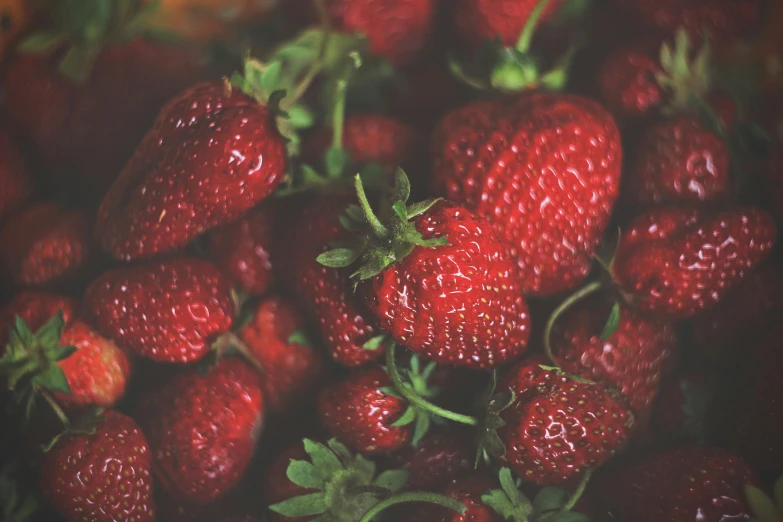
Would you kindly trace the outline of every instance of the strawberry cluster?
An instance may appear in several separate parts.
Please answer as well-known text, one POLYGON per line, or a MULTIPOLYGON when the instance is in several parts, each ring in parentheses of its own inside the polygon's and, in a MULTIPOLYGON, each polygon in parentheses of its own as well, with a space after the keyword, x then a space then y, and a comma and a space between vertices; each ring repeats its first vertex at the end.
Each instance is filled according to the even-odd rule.
POLYGON ((374 520, 425 522, 780 522, 783 518, 783 302, 783 272, 776 238, 783 215, 783 92, 777 9, 761 0, 144 0, 51 0, 40 5, 19 0, 0 7, 0 409, 0 519, 4 522, 369 522, 374 520))

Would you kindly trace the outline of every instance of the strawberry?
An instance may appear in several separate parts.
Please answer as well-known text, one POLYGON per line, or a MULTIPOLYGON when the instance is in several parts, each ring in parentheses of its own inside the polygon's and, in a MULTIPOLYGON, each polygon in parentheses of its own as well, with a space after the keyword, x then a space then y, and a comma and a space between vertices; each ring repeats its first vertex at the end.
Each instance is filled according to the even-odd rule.
MULTIPOLYGON (((456 0, 454 8, 454 23, 462 42, 469 42, 474 45, 479 44, 485 40, 493 40, 498 39, 507 46, 511 46, 516 43, 531 14, 539 3, 539 0, 456 0)), ((545 21, 555 13, 563 2, 563 0, 548 1, 541 15, 541 20, 545 21)))
POLYGON ((648 115, 661 106, 665 99, 665 92, 657 80, 656 76, 662 73, 660 65, 645 52, 639 49, 629 47, 618 49, 608 56, 601 67, 598 78, 599 88, 603 100, 607 107, 617 118, 622 120, 637 119, 648 115))
POLYGON ((601 510, 607 520, 618 520, 640 522, 658 522, 664 520, 674 522, 690 522, 696 520, 715 522, 730 520, 750 520, 751 513, 744 494, 745 484, 759 484, 754 473, 747 463, 723 449, 710 447, 686 446, 668 452, 655 455, 606 477, 600 484, 598 497, 601 510))
POLYGON ((433 187, 436 193, 460 204, 491 221, 500 239, 508 241, 521 272, 522 289, 526 294, 551 295, 573 288, 585 277, 590 268, 590 260, 607 224, 619 191, 622 154, 619 131, 611 116, 594 102, 577 96, 537 93, 516 99, 476 102, 451 112, 439 124, 434 137, 434 170, 433 187))
POLYGON ((249 211, 234 222, 215 228, 208 236, 208 251, 218 267, 231 276, 238 288, 251 295, 260 295, 265 293, 274 281, 270 251, 272 247, 274 226, 277 212, 273 205, 263 205, 249 211))
POLYGON ((152 496, 151 451, 143 433, 133 419, 115 411, 106 411, 92 433, 67 433, 61 437, 51 450, 45 453, 41 464, 40 485, 47 499, 61 517, 70 522, 89 520, 111 522, 119 520, 135 520, 139 522, 151 522, 155 520, 155 507, 152 496))
POLYGON ((39 291, 23 291, 15 296, 7 305, 0 309, 0 350, 4 350, 9 338, 9 331, 15 323, 16 317, 20 317, 28 326, 30 330, 36 331, 41 327, 52 317, 61 312, 66 325, 72 321, 77 304, 74 299, 51 293, 39 291))
POLYGON ((320 330, 320 336, 332 357, 343 366, 358 366, 382 356, 383 338, 375 325, 375 321, 362 304, 353 294, 347 273, 323 266, 316 261, 316 257, 327 249, 330 243, 344 239, 346 233, 341 229, 338 219, 345 206, 355 200, 345 194, 303 195, 290 203, 289 211, 281 221, 282 225, 273 252, 274 257, 286 261, 275 266, 276 274, 282 284, 292 291, 298 303, 320 330))
POLYGON ((397 65, 409 63, 415 60, 428 41, 435 14, 436 0, 328 0, 327 7, 332 22, 338 30, 348 33, 362 33, 368 41, 370 50, 373 54, 386 59, 397 65))
POLYGON ((416 447, 407 446, 391 455, 390 459, 395 468, 403 469, 408 472, 408 487, 412 489, 432 490, 457 478, 472 467, 474 457, 470 441, 465 435, 450 429, 443 432, 433 433, 424 437, 416 447))
POLYGON ((222 360, 203 374, 194 370, 178 375, 158 390, 150 391, 139 406, 137 417, 140 421, 152 448, 156 478, 166 492, 179 500, 196 504, 208 504, 224 495, 238 483, 244 474, 252 456, 263 425, 263 393, 258 376, 250 366, 235 357, 222 360))
POLYGON ((543 359, 533 358, 518 363, 505 374, 498 385, 498 390, 504 396, 511 392, 512 400, 493 398, 486 422, 488 430, 484 451, 498 458, 526 481, 547 485, 565 483, 581 476, 589 469, 602 464, 624 446, 635 418, 616 395, 599 385, 578 380, 542 364, 543 359), (491 434, 496 427, 496 435, 491 434))
POLYGON ((491 368, 517 358, 527 347, 530 325, 527 305, 521 295, 515 268, 505 246, 492 231, 486 220, 457 205, 434 200, 405 206, 411 191, 405 172, 397 171, 394 198, 388 198, 380 212, 383 222, 374 214, 364 193, 360 176, 355 177, 361 207, 349 207, 346 224, 355 229, 364 226, 367 232, 354 236, 356 242, 321 255, 317 260, 329 266, 345 267, 359 260, 360 264, 353 276, 363 284, 368 306, 376 316, 381 327, 394 341, 409 347, 415 352, 437 363, 485 369, 491 368))
POLYGON ((768 256, 775 241, 776 231, 773 219, 765 212, 754 208, 736 207, 721 211, 682 206, 654 209, 635 218, 622 234, 612 268, 614 279, 633 305, 641 310, 676 319, 687 318, 713 306, 722 299, 728 290, 742 281, 747 271, 759 264, 768 256))
POLYGON ((0 126, 0 217, 15 209, 25 202, 32 196, 34 184, 26 164, 21 155, 16 142, 6 128, 0 126))
POLYGON ((145 29, 144 18, 149 11, 143 2, 137 0, 119 3, 108 0, 92 0, 89 5, 77 0, 58 0, 46 3, 46 25, 21 43, 20 50, 8 63, 5 79, 5 109, 10 125, 32 148, 38 169, 52 180, 55 185, 90 203, 100 198, 118 174, 162 106, 171 96, 209 74, 206 67, 206 53, 200 50, 177 47, 142 39, 145 29))
POLYGON ((38 203, 30 206, 16 214, 10 216, 0 231, 0 264, 9 278, 18 286, 36 286, 75 281, 89 266, 94 251, 91 233, 92 222, 84 212, 77 210, 68 211, 52 203, 38 203))
POLYGON ((273 295, 267 297, 258 305, 249 322, 242 326, 237 335, 247 347, 250 354, 263 369, 263 385, 266 407, 270 413, 283 412, 302 402, 310 397, 323 380, 325 371, 325 362, 319 351, 312 346, 304 330, 305 324, 297 310, 285 299, 279 296, 273 295))
POLYGON ((571 308, 559 320, 552 331, 551 348, 555 360, 563 370, 609 387, 617 388, 637 415, 647 412, 651 408, 662 379, 674 364, 676 352, 676 338, 673 326, 665 321, 645 317, 627 306, 614 305, 602 295, 581 301, 571 308), (616 321, 608 329, 606 325, 610 311, 616 321))
POLYGON ((84 313, 100 333, 131 352, 156 361, 185 363, 199 359, 209 352, 211 339, 231 328, 234 314, 230 282, 212 263, 195 259, 175 258, 168 260, 118 268, 105 273, 91 283, 87 289, 83 302, 84 313))
POLYGON ((406 519, 412 522, 501 522, 505 519, 482 501, 482 497, 495 487, 494 481, 481 474, 464 476, 453 480, 441 490, 442 494, 455 499, 465 506, 466 510, 462 515, 439 506, 427 506, 419 508, 406 519))

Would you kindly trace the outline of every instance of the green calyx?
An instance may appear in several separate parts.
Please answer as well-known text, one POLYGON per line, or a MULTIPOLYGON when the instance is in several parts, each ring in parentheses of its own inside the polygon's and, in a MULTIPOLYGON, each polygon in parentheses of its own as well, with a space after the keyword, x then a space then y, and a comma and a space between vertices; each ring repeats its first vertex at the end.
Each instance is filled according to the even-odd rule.
MULTIPOLYGON (((470 71, 457 60, 450 59, 450 67, 453 74, 464 83, 478 90, 493 91, 508 94, 537 89, 556 91, 561 90, 567 85, 568 73, 576 50, 573 46, 547 70, 542 72, 540 62, 530 49, 535 32, 539 24, 541 16, 551 0, 540 0, 531 13, 514 48, 506 47, 498 40, 486 43, 480 54, 474 71, 470 71)), ((572 8, 573 2, 565 2, 564 7, 572 8)))
POLYGON ((151 31, 148 25, 149 18, 158 8, 160 0, 51 0, 44 3, 44 11, 48 16, 50 24, 47 30, 34 33, 22 41, 18 47, 19 52, 34 53, 50 53, 64 46, 69 47, 58 66, 62 74, 76 83, 87 82, 97 57, 105 46, 124 43, 139 35, 151 36, 151 31))
POLYGON ((589 476, 581 482, 573 494, 556 487, 546 487, 539 491, 532 501, 520 490, 521 483, 519 479, 514 480, 511 471, 504 467, 499 471, 499 478, 501 489, 491 490, 482 496, 483 502, 506 520, 514 522, 589 522, 589 518, 585 515, 571 511, 571 510, 583 493, 589 476))
POLYGON ((516 399, 516 395, 512 389, 497 391, 497 373, 493 371, 491 384, 486 394, 486 402, 487 406, 481 427, 475 464, 476 468, 482 459, 488 463, 505 455, 506 450, 505 445, 496 430, 506 425, 501 416, 502 411, 512 406, 516 399))
POLYGON ((384 199, 378 214, 373 211, 365 193, 361 176, 357 174, 354 179, 355 186, 360 205, 350 205, 340 223, 347 229, 357 232, 355 240, 347 245, 342 245, 318 256, 317 261, 326 267, 341 268, 358 263, 358 268, 350 276, 361 281, 371 278, 393 264, 402 260, 417 247, 433 248, 447 244, 448 239, 444 237, 425 239, 415 227, 411 220, 429 210, 439 199, 429 200, 408 205, 407 202, 410 196, 410 183, 405 173, 399 168, 396 173, 393 192, 384 199))
POLYGON ((287 469, 287 476, 290 481, 300 487, 314 491, 270 506, 270 510, 287 517, 319 516, 315 519, 322 522, 356 522, 366 513, 380 502, 403 488, 407 480, 408 473, 403 470, 389 470, 378 473, 375 463, 359 455, 352 455, 346 447, 335 439, 330 440, 326 445, 306 439, 302 442, 310 460, 292 460, 287 469))
POLYGON ((745 484, 745 494, 754 516, 753 522, 783 522, 783 477, 780 477, 773 486, 773 493, 771 497, 757 487, 750 484, 745 484))

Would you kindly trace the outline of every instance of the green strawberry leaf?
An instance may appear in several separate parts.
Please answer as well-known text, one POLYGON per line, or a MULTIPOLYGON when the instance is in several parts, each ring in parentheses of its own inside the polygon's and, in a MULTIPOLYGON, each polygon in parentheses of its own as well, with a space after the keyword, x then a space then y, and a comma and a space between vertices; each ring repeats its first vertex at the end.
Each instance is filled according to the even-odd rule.
POLYGON ((747 501, 759 522, 779 522, 781 519, 781 515, 771 498, 758 488, 750 484, 746 484, 744 488, 747 501))
POLYGON ((388 338, 387 334, 380 334, 382 335, 375 336, 370 339, 364 343, 363 348, 365 350, 376 351, 379 349, 387 342, 388 338))
POLYGON ((406 485, 408 478, 408 472, 404 470, 393 469, 381 472, 375 479, 373 482, 374 485, 390 490, 392 492, 396 492, 402 489, 406 485))
POLYGON ((325 486, 324 480, 316 471, 312 463, 300 460, 291 460, 287 468, 286 474, 288 478, 293 484, 306 489, 314 489, 323 490, 325 486))
POLYGON ((360 252, 351 249, 343 248, 338 248, 323 253, 317 257, 317 261, 323 265, 332 268, 341 268, 349 266, 359 258, 360 252))
POLYGON ((35 33, 24 39, 17 47, 17 51, 24 53, 50 53, 66 41, 65 35, 61 33, 51 32, 35 33))
POLYGON ((407 209, 407 215, 409 219, 411 219, 422 214, 428 210, 434 205, 442 200, 442 198, 434 198, 436 199, 427 200, 410 205, 407 209))
POLYGON ((64 372, 58 364, 52 364, 33 379, 36 384, 48 390, 58 392, 69 395, 72 393, 67 379, 64 372))
POLYGON ((565 506, 569 499, 568 493, 562 489, 557 487, 548 486, 542 489, 535 497, 533 501, 533 504, 535 512, 540 514, 558 510, 565 506))
POLYGON ((410 405, 406 410, 401 417, 394 422, 391 426, 394 427, 399 427, 408 425, 412 423, 416 418, 416 411, 414 407, 410 405))
POLYGON ((316 470, 324 480, 328 480, 334 473, 343 469, 343 465, 333 451, 322 444, 306 439, 303 442, 305 450, 311 458, 311 460, 316 470))
POLYGON ((263 70, 259 67, 253 69, 254 76, 252 82, 257 82, 263 93, 272 93, 279 90, 282 71, 282 63, 276 60, 276 61, 269 62, 263 70))
POLYGON ((619 326, 620 318, 620 306, 619 302, 615 302, 611 309, 610 313, 602 331, 601 336, 601 341, 605 341, 611 337, 617 330, 619 326))
POLYGON ((328 446, 343 463, 343 465, 348 465, 352 460, 352 456, 350 451, 345 445, 340 442, 335 438, 331 438, 327 443, 328 446))
POLYGON ((33 345, 34 341, 34 337, 27 324, 21 317, 17 316, 16 319, 16 328, 14 333, 16 334, 20 344, 25 346, 29 346, 33 345))
POLYGON ((276 504, 270 505, 269 509, 277 513, 287 517, 293 518, 317 515, 322 513, 327 509, 326 494, 322 492, 321 492, 294 497, 276 504))
POLYGON ((506 467, 502 467, 499 473, 499 479, 503 490, 509 499, 513 501, 519 497, 519 491, 517 485, 514 480, 511 473, 510 469, 506 467))
POLYGON ((411 444, 417 448, 420 442, 429 431, 431 424, 431 415, 425 411, 417 411, 415 426, 411 444))
POLYGON ((89 78, 98 55, 100 54, 101 48, 95 45, 84 44, 72 46, 62 59, 59 65, 59 72, 74 82, 80 84, 86 83, 89 78))
POLYGON ((504 491, 500 490, 492 490, 481 496, 482 502, 491 508, 505 520, 509 520, 513 516, 514 510, 514 506, 504 491))
POLYGON ((296 344, 307 347, 312 347, 312 343, 310 339, 305 330, 300 329, 293 332, 287 339, 287 344, 296 344))
POLYGON ((57 347, 59 343, 65 326, 65 322, 62 310, 61 310, 47 321, 42 327, 37 330, 33 336, 33 342, 37 342, 40 346, 47 347, 57 347))
POLYGON ((288 122, 293 128, 301 130, 310 128, 314 125, 315 119, 314 113, 308 108, 300 104, 296 104, 288 109, 288 122))
POLYGON ((337 178, 341 176, 346 170, 350 161, 350 156, 348 152, 341 148, 330 147, 325 154, 325 164, 327 172, 330 177, 337 178))

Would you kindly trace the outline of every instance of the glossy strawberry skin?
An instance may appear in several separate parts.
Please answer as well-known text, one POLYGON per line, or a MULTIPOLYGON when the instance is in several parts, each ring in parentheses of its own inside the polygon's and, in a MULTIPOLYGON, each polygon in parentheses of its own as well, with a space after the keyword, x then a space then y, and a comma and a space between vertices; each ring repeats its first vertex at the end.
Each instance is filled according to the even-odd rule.
POLYGON ((513 390, 516 400, 500 414, 506 425, 497 430, 507 450, 501 461, 510 467, 517 475, 525 480, 544 485, 563 484, 580 476, 588 469, 600 465, 623 447, 628 437, 634 417, 623 403, 599 385, 580 383, 567 376, 541 368, 544 359, 533 358, 523 361, 511 368, 498 385, 498 391, 513 390))
POLYGON ((624 201, 631 205, 643 205, 667 203, 696 203, 728 199, 731 192, 728 151, 722 139, 704 127, 695 117, 683 116, 654 124, 638 139, 624 189, 624 201))
POLYGON ((84 212, 77 210, 67 211, 52 203, 39 203, 30 206, 11 216, 0 231, 0 261, 8 277, 18 286, 40 286, 52 283, 59 283, 72 281, 80 275, 88 265, 93 255, 93 241, 91 235, 92 222, 84 212))
POLYGON ((328 0, 327 7, 332 21, 337 29, 344 32, 364 34, 368 40, 371 53, 386 59, 396 65, 413 62, 426 44, 430 34, 435 13, 436 0, 328 0))
POLYGON ((237 333, 240 339, 244 342, 252 356, 264 368, 263 383, 264 395, 267 409, 271 413, 283 412, 309 398, 324 379, 325 367, 325 360, 315 347, 302 345, 295 341, 288 342, 291 335, 306 328, 305 322, 297 310, 285 299, 275 294, 265 298, 258 306, 250 322, 243 326, 237 333))
POLYGON ((345 366, 358 366, 383 356, 383 348, 376 350, 367 350, 363 348, 366 342, 380 334, 374 319, 354 293, 353 284, 349 279, 350 272, 325 267, 316 261, 317 256, 329 249, 332 242, 346 239, 346 232, 338 221, 348 204, 355 203, 355 198, 342 193, 316 196, 304 196, 292 202, 281 219, 282 225, 273 252, 274 257, 286 261, 275 266, 277 276, 282 284, 292 292, 297 302, 319 328, 321 337, 333 359, 345 366))
POLYGON ((465 513, 461 514, 456 513, 446 508, 431 505, 419 508, 412 515, 410 519, 416 522, 501 522, 505 520, 491 508, 483 503, 481 496, 491 490, 497 489, 497 484, 480 474, 472 476, 463 476, 453 480, 439 492, 444 495, 459 501, 467 508, 465 513))
POLYGON ((34 183, 29 171, 11 134, 6 128, 0 127, 0 217, 18 207, 32 196, 34 183))
POLYGON ((150 391, 140 405, 137 416, 148 436, 153 455, 156 478, 167 493, 181 501, 199 505, 213 502, 231 490, 242 478, 253 455, 263 422, 263 393, 258 375, 247 363, 235 358, 222 360, 203 375, 195 370, 178 375, 160 389, 150 391))
MULTIPOLYGON (((538 3, 537 0, 456 0, 454 10, 454 21, 459 35, 463 42, 468 42, 475 45, 485 40, 493 40, 499 37, 504 45, 514 47, 530 15, 538 3)), ((544 22, 555 13, 563 0, 550 1, 540 18, 544 22)))
POLYGON ((410 443, 413 432, 413 424, 402 426, 392 426, 403 414, 408 406, 406 400, 385 394, 381 389, 392 385, 389 376, 381 369, 374 366, 356 370, 342 381, 326 388, 319 395, 317 409, 320 420, 330 433, 350 448, 365 455, 388 453, 397 450, 410 443))
POLYGON ((89 285, 83 301, 83 312, 100 333, 132 353, 160 362, 188 362, 196 360, 207 354, 211 348, 210 343, 216 336, 231 329, 234 313, 230 282, 212 263, 195 259, 176 258, 163 261, 153 261, 142 265, 123 267, 106 272, 89 285))
POLYGON ((655 75, 661 72, 659 64, 643 51, 631 48, 618 49, 606 59, 599 73, 598 79, 599 87, 603 101, 613 114, 617 117, 625 120, 641 118, 648 115, 663 103, 665 95, 663 90, 657 81, 655 75))
POLYGON ((438 363, 485 369, 500 365, 519 357, 526 349, 529 336, 530 320, 527 304, 523 298, 515 267, 508 255, 507 246, 499 240, 486 220, 459 206, 448 203, 439 203, 414 219, 414 225, 424 238, 446 237, 449 244, 433 248, 417 247, 402 260, 390 266, 370 280, 368 289, 368 305, 378 319, 380 327, 397 342, 438 363))
POLYGON ((154 121, 157 113, 166 101, 207 74, 204 53, 135 39, 129 42, 105 48, 98 57, 89 80, 85 85, 79 85, 63 77, 57 70, 60 53, 49 55, 19 53, 9 62, 4 86, 6 112, 11 128, 32 145, 36 166, 58 186, 74 192, 82 201, 97 202, 117 176, 139 142, 154 121))
POLYGON ((602 295, 579 302, 558 320, 552 333, 551 340, 552 351, 558 363, 564 371, 619 390, 637 415, 650 409, 656 396, 661 380, 674 366, 676 354, 676 337, 673 325, 665 321, 645 317, 628 307, 621 307, 619 321, 616 331, 604 341, 600 337, 609 316, 612 303, 602 295))
POLYGON ((687 446, 653 456, 628 468, 612 474, 600 484, 599 502, 601 511, 611 520, 625 520, 639 522, 657 522, 663 520, 674 522, 748 520, 752 518, 750 509, 745 500, 744 487, 747 483, 759 485, 755 475, 747 463, 723 449, 711 447, 687 446))
POLYGON ((18 294, 6 305, 0 311, 0 351, 4 352, 9 338, 9 328, 13 326, 17 315, 25 321, 32 332, 36 331, 61 310, 66 324, 70 323, 75 315, 77 304, 75 300, 65 296, 43 291, 23 291, 18 294))
POLYGON ((50 451, 45 453, 41 464, 40 485, 48 501, 62 517, 70 522, 93 520, 100 522, 113 522, 119 520, 136 520, 140 522, 152 522, 156 520, 154 502, 152 496, 151 455, 150 448, 141 430, 132 418, 111 410, 104 413, 93 435, 71 434, 64 435, 50 451))
POLYGON ((422 439, 416 447, 408 446, 402 449, 391 456, 392 467, 396 469, 404 469, 409 473, 407 487, 413 490, 431 490, 438 488, 455 479, 472 469, 475 456, 475 452, 468 437, 453 430, 448 430, 441 433, 435 433, 429 434, 422 439))
POLYGON ((250 211, 231 223, 215 228, 208 237, 208 250, 217 265, 230 276, 240 290, 252 295, 262 295, 274 282, 271 253, 275 224, 276 211, 273 205, 264 205, 250 211))
POLYGON ((537 93, 513 100, 476 102, 453 111, 444 118, 436 129, 433 144, 434 177, 433 186, 434 192, 491 220, 499 237, 509 243, 522 275, 524 293, 531 295, 551 295, 573 288, 586 276, 591 265, 590 260, 607 224, 619 191, 622 157, 619 131, 611 116, 594 102, 576 96, 545 93, 537 93))
POLYGON ((769 254, 776 238, 776 229, 773 219, 766 212, 753 208, 738 207, 722 211, 711 211, 697 207, 662 207, 642 214, 633 220, 623 233, 616 254, 612 270, 616 282, 635 307, 641 310, 676 319, 689 318, 719 302, 729 289, 739 283, 748 271, 763 261, 769 254))
POLYGON ((127 260, 148 257, 182 247, 197 236, 213 227, 230 222, 268 196, 283 179, 286 166, 285 142, 277 130, 273 113, 242 92, 217 82, 199 84, 173 98, 161 111, 153 127, 146 135, 104 198, 99 209, 96 232, 105 250, 118 259, 127 260))
POLYGON ((61 345, 77 347, 77 351, 65 359, 58 362, 66 377, 71 391, 71 395, 57 393, 56 398, 63 404, 69 406, 79 406, 94 405, 102 407, 110 407, 123 397, 131 372, 131 361, 127 354, 109 340, 102 337, 84 322, 76 321, 65 329, 60 341, 61 345))

